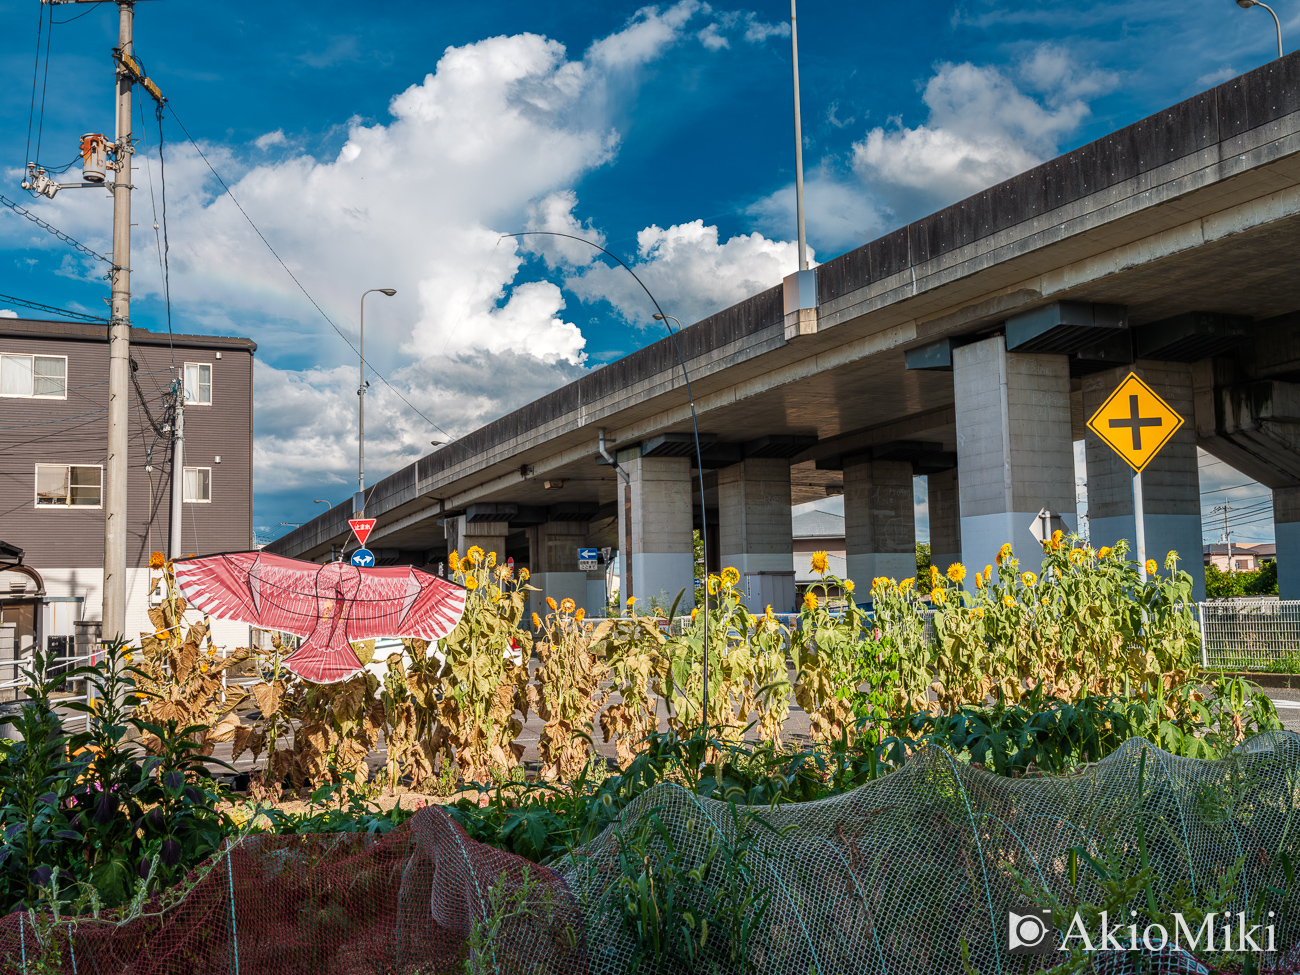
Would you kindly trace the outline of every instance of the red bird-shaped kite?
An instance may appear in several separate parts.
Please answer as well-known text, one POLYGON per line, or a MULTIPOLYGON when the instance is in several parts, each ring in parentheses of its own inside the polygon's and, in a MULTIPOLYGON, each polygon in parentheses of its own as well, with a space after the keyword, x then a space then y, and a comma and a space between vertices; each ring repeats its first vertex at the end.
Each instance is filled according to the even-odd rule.
POLYGON ((235 620, 305 638, 305 642, 285 660, 290 671, 318 684, 341 681, 364 669, 349 642, 384 637, 410 637, 433 641, 447 635, 460 620, 467 595, 464 588, 410 567, 360 568, 340 563, 314 564, 256 551, 175 561, 174 568, 178 588, 189 604, 216 618, 235 620))

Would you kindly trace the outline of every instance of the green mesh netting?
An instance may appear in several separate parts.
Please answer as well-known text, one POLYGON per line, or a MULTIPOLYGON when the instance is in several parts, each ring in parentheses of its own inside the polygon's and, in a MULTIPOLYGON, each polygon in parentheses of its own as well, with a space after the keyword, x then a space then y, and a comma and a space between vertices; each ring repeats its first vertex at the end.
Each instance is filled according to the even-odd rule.
MULTIPOLYGON (((1178 885, 1201 897, 1242 861, 1223 910, 1273 912, 1275 953, 1260 958, 1262 972, 1300 972, 1300 917, 1284 903, 1283 862, 1300 863, 1300 734, 1271 733, 1252 740, 1223 761, 1182 760, 1138 739, 1078 775, 1011 780, 961 763, 938 749, 923 750, 897 771, 842 796, 768 809, 703 799, 678 786, 662 783, 641 796, 596 840, 547 869, 474 842, 441 811, 426 808, 390 835, 258 836, 234 844, 199 873, 187 890, 99 919, 60 919, 18 913, 0 920, 0 971, 24 973, 318 975, 478 972, 527 973, 730 972, 833 975, 856 973, 1021 973, 1058 964, 1060 954, 1013 956, 1007 952, 1007 912, 1032 907, 1016 878, 1062 898, 1100 902, 1094 873, 1081 867, 1072 886, 1070 848, 1138 863, 1140 821, 1158 904, 1166 905, 1178 885)), ((1205 971, 1189 954, 1100 952, 1088 959, 1097 972, 1205 971)), ((1143 891, 1126 906, 1145 912, 1143 891)))

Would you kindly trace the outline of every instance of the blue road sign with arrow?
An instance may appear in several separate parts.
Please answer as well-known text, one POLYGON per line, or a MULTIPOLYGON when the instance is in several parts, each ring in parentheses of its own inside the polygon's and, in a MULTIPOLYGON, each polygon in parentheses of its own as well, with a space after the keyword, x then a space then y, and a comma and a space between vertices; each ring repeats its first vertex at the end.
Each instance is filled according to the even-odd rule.
POLYGON ((359 567, 374 567, 375 563, 375 559, 373 553, 369 550, 365 548, 361 548, 352 553, 351 560, 351 565, 359 567))

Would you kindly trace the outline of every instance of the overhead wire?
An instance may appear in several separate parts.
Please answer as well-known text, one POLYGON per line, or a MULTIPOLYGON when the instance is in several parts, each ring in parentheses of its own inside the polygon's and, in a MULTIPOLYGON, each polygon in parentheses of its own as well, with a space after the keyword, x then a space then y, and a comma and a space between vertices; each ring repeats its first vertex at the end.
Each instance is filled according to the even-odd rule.
POLYGON ((385 376, 366 361, 350 338, 330 317, 283 260, 278 253, 241 205, 231 189, 212 164, 182 122, 171 103, 165 104, 172 117, 239 211, 286 273, 313 306, 358 357, 406 406, 449 439, 455 438, 407 399, 385 376))
POLYGON ((107 263, 116 268, 110 259, 96 252, 32 213, 20 205, 0 194, 0 204, 10 208, 85 255, 107 263))
POLYGON ((46 4, 41 4, 38 13, 38 32, 33 71, 33 77, 31 95, 31 101, 29 109, 29 121, 24 158, 24 165, 29 162, 34 161, 31 155, 31 138, 35 116, 36 100, 36 86, 39 73, 41 41, 44 27, 45 11, 46 4))
POLYGON ((46 46, 41 96, 41 105, 37 127, 35 160, 39 162, 43 132, 43 120, 48 82, 48 76, 50 45, 52 39, 53 13, 51 8, 50 17, 50 28, 46 32, 46 46))
POLYGON ((0 303, 15 304, 53 314, 57 314, 91 323, 100 323, 107 324, 107 319, 94 316, 79 312, 61 308, 7 294, 0 294, 0 303))

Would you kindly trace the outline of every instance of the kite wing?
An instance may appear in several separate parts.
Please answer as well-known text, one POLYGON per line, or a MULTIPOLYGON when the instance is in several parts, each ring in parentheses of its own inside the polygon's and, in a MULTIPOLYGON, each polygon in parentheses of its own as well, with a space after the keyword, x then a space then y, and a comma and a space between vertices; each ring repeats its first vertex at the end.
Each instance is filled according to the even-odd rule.
POLYGON ((262 552, 244 552, 174 562, 174 570, 179 590, 190 605, 214 617, 240 621, 259 627, 307 637, 315 630, 322 615, 322 601, 332 601, 334 587, 320 577, 330 567, 291 559, 262 552))
POLYGON ((356 595, 347 610, 347 634, 352 641, 384 637, 415 637, 433 642, 447 635, 459 622, 465 606, 466 589, 411 567, 382 567, 371 569, 354 569, 360 580, 356 595))

